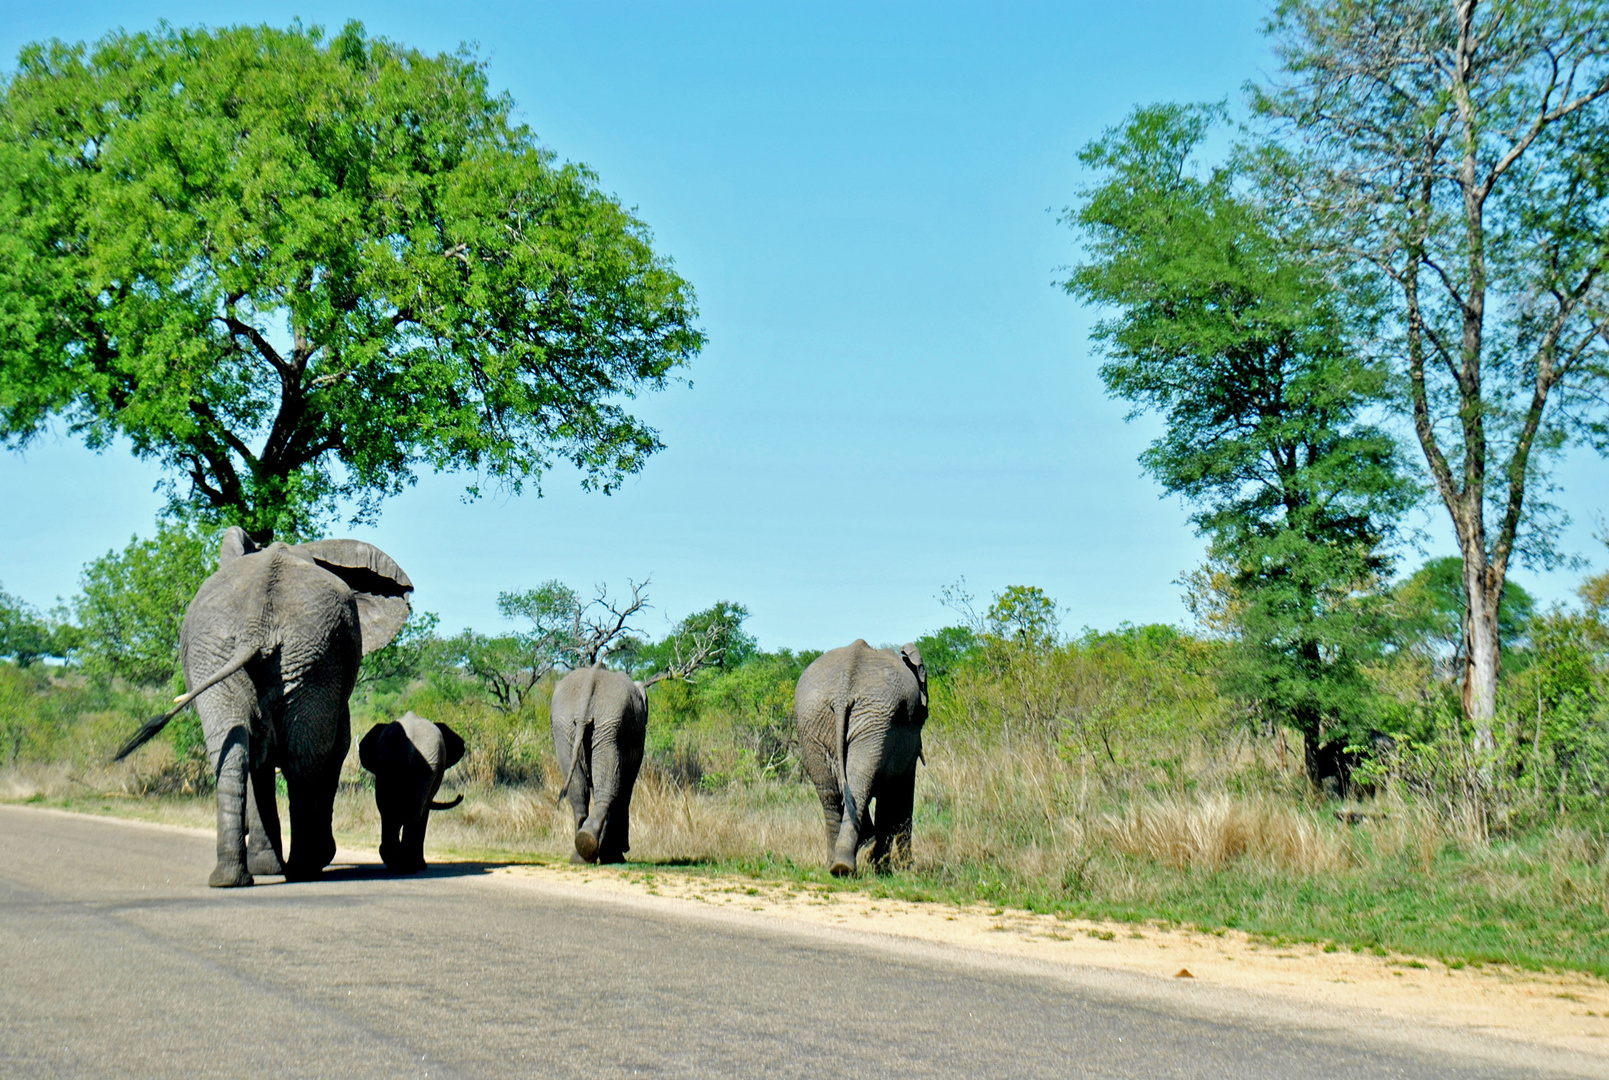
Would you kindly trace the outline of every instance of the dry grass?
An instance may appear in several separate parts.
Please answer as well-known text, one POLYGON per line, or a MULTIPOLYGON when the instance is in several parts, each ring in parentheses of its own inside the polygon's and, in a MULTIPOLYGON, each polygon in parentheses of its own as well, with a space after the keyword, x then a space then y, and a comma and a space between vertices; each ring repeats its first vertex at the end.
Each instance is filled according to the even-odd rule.
POLYGON ((1103 815, 1098 831, 1118 852, 1180 868, 1217 871, 1240 859, 1253 860, 1265 866, 1302 875, 1318 875, 1346 869, 1358 860, 1351 838, 1324 824, 1312 813, 1300 807, 1273 803, 1262 797, 1231 798, 1227 793, 1219 793, 1198 799, 1175 799, 1133 804, 1121 813, 1103 815))

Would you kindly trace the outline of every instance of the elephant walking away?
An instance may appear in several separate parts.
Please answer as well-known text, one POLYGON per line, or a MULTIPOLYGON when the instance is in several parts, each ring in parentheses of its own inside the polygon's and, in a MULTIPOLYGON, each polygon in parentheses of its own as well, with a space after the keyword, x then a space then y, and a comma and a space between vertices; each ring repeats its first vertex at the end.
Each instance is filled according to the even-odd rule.
POLYGON ((428 721, 410 711, 397 721, 374 725, 359 743, 359 757, 362 767, 374 775, 376 802, 381 818, 380 854, 388 869, 398 874, 412 874, 426 869, 423 847, 430 811, 451 809, 463 800, 461 794, 448 803, 434 801, 445 771, 463 758, 464 742, 449 726, 428 721))
POLYGON ((873 865, 909 865, 916 765, 922 753, 922 730, 928 711, 927 679, 920 653, 915 644, 906 644, 898 651, 873 649, 862 639, 823 654, 806 669, 796 685, 794 711, 802 762, 819 795, 824 813, 831 874, 842 876, 855 873, 858 850, 871 837, 873 865))
POLYGON ((565 777, 561 798, 568 798, 576 824, 574 862, 621 862, 630 847, 630 804, 633 787, 642 763, 647 723, 647 684, 633 681, 626 673, 608 669, 599 664, 569 672, 556 686, 551 700, 551 724, 560 773, 565 777))
POLYGON ((322 540, 291 546, 278 542, 260 550, 238 526, 225 532, 217 571, 206 579, 189 605, 181 627, 180 650, 188 691, 170 712, 146 722, 115 757, 120 760, 157 733, 180 709, 195 703, 217 778, 217 863, 208 884, 219 887, 251 885, 255 874, 284 873, 288 880, 316 879, 333 857, 332 810, 339 774, 351 741, 348 703, 362 656, 389 643, 409 616, 412 584, 395 562, 375 546, 352 540, 322 540), (291 819, 292 847, 288 861, 283 857, 275 792, 275 767, 285 774, 291 819))

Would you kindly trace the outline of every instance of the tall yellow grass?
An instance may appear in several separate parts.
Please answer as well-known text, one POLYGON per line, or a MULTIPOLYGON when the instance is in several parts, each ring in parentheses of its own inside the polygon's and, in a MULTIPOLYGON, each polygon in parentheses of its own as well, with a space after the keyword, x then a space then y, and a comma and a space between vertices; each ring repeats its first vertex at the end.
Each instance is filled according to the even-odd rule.
MULTIPOLYGON (((925 765, 919 769, 914 853, 917 870, 941 876, 997 874, 1020 882, 1042 880, 1076 888, 1092 857, 1104 852, 1191 870, 1218 871, 1239 862, 1286 875, 1320 875, 1343 869, 1358 859, 1355 837, 1323 807, 1313 807, 1288 793, 1232 794, 1224 781, 1255 767, 1275 767, 1242 744, 1198 749, 1176 766, 1181 789, 1168 795, 1162 774, 1116 783, 1084 760, 1061 757, 1030 741, 1009 742, 941 731, 929 737, 925 765)), ((652 864, 692 864, 770 858, 812 867, 824 863, 827 853, 821 810, 813 789, 798 778, 765 777, 712 790, 687 787, 649 765, 643 771, 633 797, 631 860, 652 864)), ((574 840, 568 808, 557 803, 555 762, 547 749, 534 759, 533 780, 515 787, 487 782, 485 769, 458 769, 448 775, 442 797, 461 789, 466 797, 460 808, 432 815, 429 844, 438 850, 568 857, 574 840)), ((146 759, 81 775, 57 768, 0 776, 0 798, 113 794, 126 798, 151 794, 150 776, 163 775, 172 751, 156 745, 146 759)), ((336 808, 336 832, 348 841, 376 843, 380 826, 371 791, 355 761, 349 762, 336 808)), ((1376 847, 1414 850, 1429 860, 1443 840, 1432 824, 1403 812, 1377 836, 1376 847)), ((1102 888, 1122 892, 1122 882, 1106 881, 1102 888)), ((162 788, 172 801, 181 793, 162 788)))

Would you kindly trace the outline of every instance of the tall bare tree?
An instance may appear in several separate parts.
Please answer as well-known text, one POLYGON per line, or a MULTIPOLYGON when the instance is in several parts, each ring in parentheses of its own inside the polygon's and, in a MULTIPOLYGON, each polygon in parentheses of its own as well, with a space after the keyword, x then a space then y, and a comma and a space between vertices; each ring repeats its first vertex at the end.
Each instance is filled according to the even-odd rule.
POLYGON ((1253 94, 1258 112, 1273 123, 1281 151, 1270 153, 1270 168, 1288 183, 1291 196, 1319 225, 1313 238, 1337 254, 1383 320, 1379 342, 1401 377, 1402 397, 1431 479, 1453 523, 1462 555, 1468 634, 1463 700, 1477 750, 1491 751, 1499 672, 1498 608, 1514 557, 1550 558, 1553 532, 1536 496, 1547 455, 1576 438, 1606 448, 1602 393, 1609 385, 1609 290, 1609 5, 1599 0, 1283 0, 1268 24, 1283 69, 1279 80, 1253 94))

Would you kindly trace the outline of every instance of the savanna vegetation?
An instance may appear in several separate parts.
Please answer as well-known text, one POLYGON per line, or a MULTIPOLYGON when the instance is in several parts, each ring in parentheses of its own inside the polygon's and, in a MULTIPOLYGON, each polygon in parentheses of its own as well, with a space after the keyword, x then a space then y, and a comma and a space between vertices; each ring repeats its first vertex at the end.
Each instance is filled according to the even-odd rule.
MULTIPOLYGON (((1281 68, 1236 129, 1225 105, 1145 105, 1083 150, 1087 183, 1064 214, 1081 245, 1063 287, 1104 314, 1094 333, 1109 394, 1163 423, 1140 463, 1164 490, 1186 501, 1207 551, 1182 580, 1194 625, 1075 630, 1056 600, 1025 584, 977 601, 960 582, 940 594, 955 618, 921 638, 932 705, 917 790, 914 865, 845 884, 827 882, 819 803, 801 778, 790 716, 793 684, 816 652, 760 649, 731 599, 688 615, 660 642, 637 633, 649 584, 587 594, 561 582, 522 582, 498 598, 511 631, 448 633, 425 612, 364 665, 352 712, 358 730, 409 709, 457 728, 471 749, 449 779, 467 801, 431 826, 438 845, 514 858, 562 858, 570 846, 546 720, 557 676, 596 660, 663 680, 651 690, 648 759, 635 803, 632 859, 1093 916, 1192 923, 1364 948, 1609 972, 1609 574, 1585 577, 1574 604, 1538 606, 1510 569, 1562 565, 1545 466, 1571 443, 1605 446, 1609 341, 1609 12, 1588 1, 1284 3, 1269 21, 1281 68), (1460 554, 1424 562, 1403 522, 1417 504, 1447 512, 1460 554)), ((314 535, 345 505, 367 517, 419 467, 476 469, 515 484, 562 456, 602 487, 639 468, 659 440, 614 403, 663 382, 700 347, 689 290, 585 169, 554 166, 466 58, 426 58, 350 29, 327 41, 316 31, 175 32, 29 50, 0 107, 0 433, 15 444, 59 420, 98 445, 120 433, 174 472, 173 502, 157 533, 85 566, 80 594, 49 613, 0 595, 0 757, 6 798, 204 818, 210 775, 196 722, 186 716, 122 767, 105 765, 115 745, 180 687, 175 642, 185 603, 212 565, 219 527, 239 523, 258 537, 314 535), (216 96, 222 72, 254 93, 216 96)), ((349 839, 372 840, 377 825, 364 774, 349 761, 336 825, 349 839)))
MULTIPOLYGON (((957 622, 919 639, 932 685, 925 766, 919 772, 914 867, 843 884, 826 877, 819 802, 800 772, 790 714, 793 684, 816 652, 763 651, 743 629, 744 606, 726 601, 686 617, 662 642, 643 641, 630 627, 648 589, 588 598, 556 582, 501 596, 512 633, 443 635, 431 615, 418 615, 395 644, 367 658, 353 707, 355 735, 410 708, 459 730, 470 749, 447 783, 467 800, 432 823, 436 846, 504 859, 566 859, 573 827, 561 810, 546 705, 558 672, 595 654, 641 675, 692 669, 652 688, 648 757, 634 806, 634 861, 876 890, 880 894, 1009 905, 1088 916, 1232 926, 1276 937, 1439 955, 1451 960, 1576 968, 1609 975, 1609 657, 1609 574, 1587 578, 1576 605, 1539 611, 1512 585, 1497 769, 1484 771, 1461 708, 1459 567, 1455 558, 1434 560, 1377 595, 1376 625, 1389 629, 1360 660, 1354 712, 1332 731, 1335 771, 1314 784, 1300 731, 1243 678, 1247 646, 1227 578, 1196 584, 1211 621, 1190 632, 1158 624, 1064 633, 1060 608, 1039 589, 1018 586, 976 606, 961 584, 945 591, 957 622)), ((137 604, 123 589, 152 597, 152 573, 173 575, 176 597, 205 572, 205 531, 169 527, 87 566, 82 596, 49 617, 7 598, 8 662, 0 666, 5 799, 210 823, 210 777, 198 726, 186 714, 123 767, 105 765, 114 747, 180 685, 171 642, 183 605, 137 604), (144 660, 137 643, 169 637, 144 660), (128 616, 98 619, 98 603, 128 616), (58 646, 68 664, 40 659, 58 646)), ((353 756, 337 807, 339 834, 369 844, 378 830, 370 785, 353 756)))

